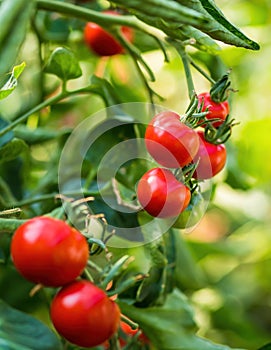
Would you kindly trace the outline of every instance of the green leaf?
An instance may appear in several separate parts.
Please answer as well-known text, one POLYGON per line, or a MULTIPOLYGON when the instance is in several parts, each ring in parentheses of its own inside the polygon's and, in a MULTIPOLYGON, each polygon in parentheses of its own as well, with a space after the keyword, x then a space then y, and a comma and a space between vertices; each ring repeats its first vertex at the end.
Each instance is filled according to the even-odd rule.
POLYGON ((23 71, 26 65, 25 62, 24 62, 19 65, 15 66, 14 67, 11 74, 10 74, 8 79, 2 87, 1 86, 0 93, 0 100, 5 98, 13 92, 17 85, 17 80, 23 71))
POLYGON ((175 259, 176 265, 174 273, 174 277, 175 281, 177 287, 181 289, 198 289, 204 286, 205 282, 204 274, 197 264, 187 244, 182 237, 180 231, 172 228, 171 232, 174 237, 175 241, 176 255, 175 259))
POLYGON ((209 341, 196 336, 194 333, 196 330, 196 325, 193 316, 193 311, 188 302, 186 296, 176 289, 172 293, 168 295, 166 302, 163 306, 156 306, 145 308, 138 308, 121 301, 118 302, 123 314, 130 318, 137 323, 150 340, 152 344, 160 350, 231 350, 227 346, 215 344, 209 341))
MULTIPOLYGON (((246 48, 248 49, 257 50, 259 49, 259 45, 257 43, 250 39, 243 33, 225 17, 221 10, 218 8, 213 0, 194 0, 189 2, 189 6, 195 10, 200 12, 206 16, 209 20, 208 22, 198 25, 194 25, 194 26, 210 36, 210 37, 228 44, 246 48)), ((183 5, 187 5, 188 1, 186 0, 175 0, 179 3, 183 5)))
POLYGON ((61 350, 62 346, 59 340, 53 332, 41 322, 29 315, 10 307, 10 306, 0 300, 0 348, 8 350, 30 350, 61 350))
POLYGON ((213 0, 200 0, 200 2, 206 11, 212 18, 216 20, 216 24, 218 24, 225 28, 224 30, 218 31, 214 30, 214 23, 212 30, 208 31, 208 34, 213 37, 226 43, 232 44, 237 46, 241 46, 250 49, 255 50, 259 50, 260 47, 257 43, 250 39, 238 29, 238 28, 228 21, 220 10, 215 4, 213 0))
POLYGON ((271 343, 267 344, 257 350, 271 350, 271 343))
POLYGON ((58 47, 53 51, 45 68, 45 72, 58 76, 61 80, 65 81, 78 78, 82 75, 82 71, 80 67, 79 63, 77 59, 72 51, 66 48, 62 47, 58 47))
POLYGON ((107 107, 108 106, 113 106, 118 104, 122 102, 119 95, 112 85, 105 79, 93 75, 90 80, 92 87, 96 92, 96 93, 102 97, 107 107))
POLYGON ((0 34, 0 77, 4 76, 8 72, 9 72, 12 66, 18 57, 18 53, 24 41, 30 21, 34 7, 35 0, 26 1, 22 0, 14 0, 12 1, 6 0, 1 3, 0 10, 1 36, 0 34))
POLYGON ((0 163, 5 162, 12 160, 16 158, 24 151, 28 148, 26 144, 23 140, 15 138, 0 148, 0 163))
POLYGON ((177 3, 173 1, 163 0, 146 0, 144 3, 144 7, 141 0, 115 0, 111 1, 126 8, 131 10, 137 14, 141 15, 141 14, 149 16, 161 17, 163 20, 171 22, 171 21, 176 22, 179 24, 182 23, 194 25, 204 23, 208 20, 205 15, 195 10, 177 3))

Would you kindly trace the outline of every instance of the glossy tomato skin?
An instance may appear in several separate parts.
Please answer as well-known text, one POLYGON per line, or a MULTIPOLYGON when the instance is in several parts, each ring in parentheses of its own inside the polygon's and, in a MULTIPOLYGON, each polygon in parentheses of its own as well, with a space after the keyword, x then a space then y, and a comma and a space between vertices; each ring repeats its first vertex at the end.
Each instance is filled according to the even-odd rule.
POLYGON ((198 152, 194 158, 194 162, 199 161, 198 165, 195 171, 194 176, 197 180, 209 179, 213 177, 221 171, 225 167, 227 157, 227 153, 225 145, 223 144, 216 145, 208 142, 205 140, 203 131, 198 131, 198 134, 201 140, 198 152))
POLYGON ((138 182, 137 189, 137 196, 140 203, 145 210, 151 215, 155 217, 164 218, 176 217, 188 206, 191 195, 189 188, 175 178, 169 169, 153 168, 145 173, 138 182))
POLYGON ((146 129, 145 138, 146 147, 151 156, 155 159, 157 163, 168 168, 173 168, 182 167, 191 162, 197 151, 199 146, 199 141, 197 133, 192 129, 180 121, 180 117, 177 113, 170 111, 165 111, 156 115, 150 122, 146 129))
POLYGON ((220 119, 220 120, 213 123, 214 128, 215 127, 219 127, 225 120, 230 111, 230 109, 228 101, 226 100, 222 102, 217 103, 213 101, 211 97, 209 92, 204 92, 198 95, 199 104, 200 106, 203 102, 203 106, 202 111, 204 112, 208 107, 208 113, 205 117, 209 120, 216 118, 220 119))
POLYGON ((61 286, 72 281, 81 274, 87 263, 89 252, 87 241, 83 235, 63 221, 45 216, 43 217, 36 217, 27 221, 16 230, 11 241, 11 255, 15 266, 22 275, 27 279, 35 283, 40 283, 45 286, 49 286, 54 287, 61 286))
MULTIPOLYGON (((121 45, 112 35, 97 24, 92 22, 88 22, 85 26, 84 31, 84 39, 87 46, 94 52, 99 56, 111 56, 125 52, 121 45)), ((133 39, 133 30, 129 27, 121 27, 122 33, 127 40, 131 42, 133 39)), ((104 13, 115 15, 118 15, 118 13, 114 11, 104 11, 104 13)))
POLYGON ((83 347, 93 347, 101 344, 113 336, 119 327, 120 319, 120 310, 117 304, 112 300, 108 298, 105 292, 89 281, 82 280, 73 282, 65 286, 57 293, 52 302, 50 312, 51 319, 58 333, 73 344, 83 347))

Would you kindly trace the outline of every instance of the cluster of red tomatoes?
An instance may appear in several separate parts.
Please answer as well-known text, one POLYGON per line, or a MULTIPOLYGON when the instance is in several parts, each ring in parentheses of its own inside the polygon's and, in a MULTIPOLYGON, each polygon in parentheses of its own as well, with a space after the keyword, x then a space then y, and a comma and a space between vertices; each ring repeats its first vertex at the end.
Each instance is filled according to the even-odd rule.
POLYGON ((52 300, 50 311, 51 320, 59 334, 72 343, 82 347, 93 347, 101 344, 108 340, 118 330, 120 323, 120 309, 114 300, 110 299, 104 291, 89 281, 82 279, 78 279, 87 265, 89 254, 88 243, 83 235, 63 221, 49 217, 35 217, 22 224, 15 232, 11 244, 11 254, 15 267, 25 278, 35 283, 50 287, 61 287, 52 300))
POLYGON ((143 208, 153 217, 166 218, 177 217, 186 210, 191 201, 191 187, 185 173, 185 169, 192 166, 193 172, 189 174, 190 184, 192 177, 196 182, 211 178, 222 170, 226 162, 226 150, 225 145, 216 140, 215 144, 208 142, 205 138, 205 129, 207 124, 215 130, 219 130, 226 121, 229 111, 229 106, 227 101, 217 103, 212 100, 208 92, 198 95, 198 102, 201 107, 201 112, 207 112, 203 119, 199 119, 198 124, 193 128, 187 123, 181 121, 181 117, 176 113, 171 111, 167 111, 159 113, 151 120, 146 129, 145 138, 146 147, 149 153, 161 167, 154 168, 146 172, 141 178, 138 183, 137 192, 138 199, 143 208), (178 174, 177 178, 174 174, 178 174))

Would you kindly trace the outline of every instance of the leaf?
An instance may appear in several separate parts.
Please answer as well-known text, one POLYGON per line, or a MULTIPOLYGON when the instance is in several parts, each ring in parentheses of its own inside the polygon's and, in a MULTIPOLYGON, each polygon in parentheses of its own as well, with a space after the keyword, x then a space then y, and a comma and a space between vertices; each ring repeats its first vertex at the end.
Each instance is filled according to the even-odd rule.
POLYGON ((65 81, 78 78, 82 75, 82 71, 80 67, 79 63, 72 51, 66 48, 62 47, 58 47, 53 51, 45 68, 45 72, 58 76, 61 80, 65 81))
POLYGON ((144 2, 144 7, 141 0, 115 0, 111 1, 119 5, 125 6, 125 8, 130 9, 134 12, 140 16, 141 14, 146 15, 152 17, 154 16, 158 18, 160 17, 164 20, 170 22, 177 22, 178 24, 183 23, 192 25, 204 23, 208 20, 205 15, 195 10, 188 6, 184 6, 180 4, 173 1, 164 0, 148 0, 144 2))
POLYGON ((198 289, 203 287, 205 283, 204 275, 202 271, 199 267, 190 250, 187 244, 182 237, 180 231, 172 228, 171 232, 175 239, 176 256, 175 259, 176 265, 174 273, 174 277, 175 281, 177 287, 181 289, 198 289))
POLYGON ((14 67, 8 79, 2 87, 1 86, 0 93, 0 100, 5 98, 13 92, 17 85, 17 80, 23 71, 26 65, 25 62, 24 62, 19 65, 15 66, 14 67))
POLYGON ((255 50, 259 50, 260 47, 257 43, 250 39, 238 29, 238 28, 228 21, 220 10, 215 4, 213 0, 200 0, 203 7, 212 18, 216 20, 217 24, 220 24, 225 30, 221 30, 220 34, 215 34, 216 31, 211 31, 207 33, 213 37, 226 43, 232 44, 237 46, 241 46, 250 49, 255 50))
MULTIPOLYGON (((195 10, 200 12, 206 16, 210 20, 206 23, 202 23, 201 25, 193 25, 197 28, 211 37, 215 39, 231 45, 247 48, 247 49, 258 50, 259 46, 257 43, 250 39, 228 20, 221 11, 216 5, 213 0, 194 0, 189 2, 189 6, 195 10)), ((187 0, 175 0, 179 3, 183 5, 187 5, 187 0)))
POLYGON ((11 1, 7 0, 1 4, 0 9, 0 21, 1 25, 0 46, 0 77, 5 75, 9 71, 16 60, 18 56, 18 53, 24 41, 30 21, 35 2, 34 0, 30 0, 26 2, 23 0, 15 0, 11 1))
POLYGON ((90 81, 92 85, 92 89, 98 94, 102 97, 107 107, 108 106, 113 106, 118 104, 122 102, 119 95, 112 85, 105 79, 93 75, 90 81))
POLYGON ((0 300, 0 348, 10 350, 30 350, 61 350, 62 346, 56 335, 46 326, 41 322, 33 317, 15 309, 0 300))
POLYGON ((271 343, 267 344, 257 350, 271 350, 271 343))
POLYGON ((5 162, 12 160, 16 158, 24 151, 28 148, 26 144, 23 140, 15 138, 0 148, 0 163, 5 162))
POLYGON ((172 293, 168 295, 166 302, 163 306, 157 306, 145 308, 137 308, 121 301, 118 302, 123 314, 130 318, 137 323, 150 340, 152 344, 160 350, 231 350, 227 346, 215 344, 209 341, 195 335, 196 328, 193 311, 188 302, 186 296, 176 289, 172 293))

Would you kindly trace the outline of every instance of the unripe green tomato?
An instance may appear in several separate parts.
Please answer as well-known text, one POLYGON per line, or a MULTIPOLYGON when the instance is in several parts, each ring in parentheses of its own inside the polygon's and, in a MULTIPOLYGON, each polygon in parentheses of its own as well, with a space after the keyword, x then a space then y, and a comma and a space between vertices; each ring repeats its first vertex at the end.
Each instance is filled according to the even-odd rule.
POLYGON ((195 192, 192 196, 189 204, 185 210, 178 216, 176 220, 172 226, 175 228, 182 229, 190 228, 196 225, 201 219, 204 214, 205 210, 205 202, 203 197, 201 193, 195 192))

